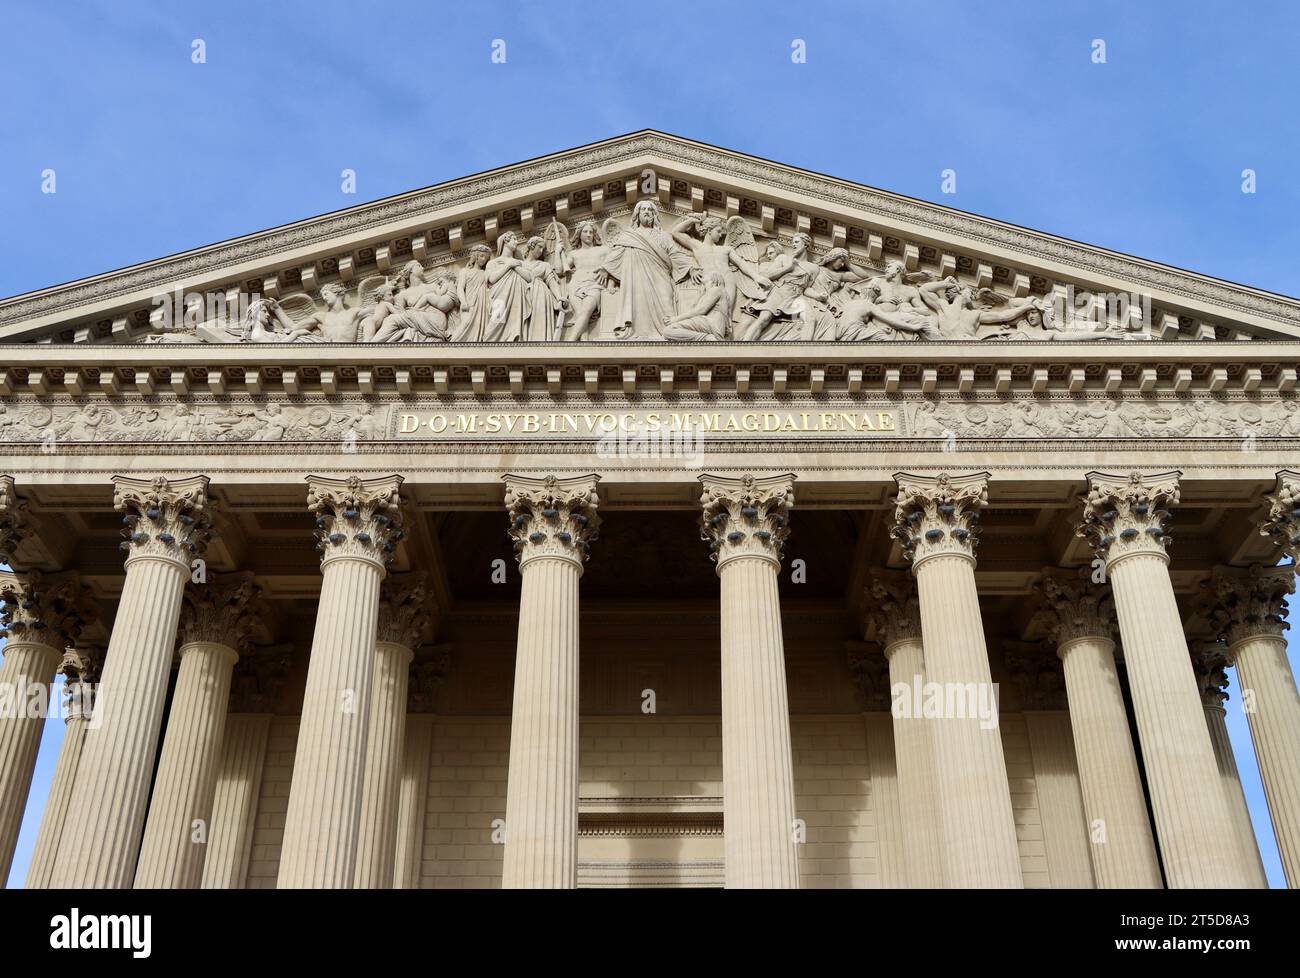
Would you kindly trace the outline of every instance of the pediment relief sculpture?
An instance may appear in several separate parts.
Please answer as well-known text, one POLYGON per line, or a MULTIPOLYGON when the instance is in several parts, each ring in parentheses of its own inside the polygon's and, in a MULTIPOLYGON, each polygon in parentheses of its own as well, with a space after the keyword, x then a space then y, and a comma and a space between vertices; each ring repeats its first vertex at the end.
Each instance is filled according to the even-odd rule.
POLYGON ((211 322, 170 324, 141 338, 143 343, 444 343, 577 342, 590 339, 677 342, 770 340, 862 343, 888 341, 997 340, 1068 341, 1151 339, 1150 328, 1140 312, 1112 321, 1071 322, 1063 296, 1010 296, 945 275, 906 271, 903 261, 890 259, 877 268, 858 260, 842 246, 815 257, 812 236, 797 232, 787 244, 736 215, 726 218, 694 212, 673 220, 669 228, 654 199, 636 202, 627 219, 581 220, 571 229, 555 218, 533 236, 506 229, 493 244, 475 243, 458 259, 437 264, 410 258, 396 273, 368 276, 352 286, 330 281, 311 293, 253 296, 239 317, 211 322))

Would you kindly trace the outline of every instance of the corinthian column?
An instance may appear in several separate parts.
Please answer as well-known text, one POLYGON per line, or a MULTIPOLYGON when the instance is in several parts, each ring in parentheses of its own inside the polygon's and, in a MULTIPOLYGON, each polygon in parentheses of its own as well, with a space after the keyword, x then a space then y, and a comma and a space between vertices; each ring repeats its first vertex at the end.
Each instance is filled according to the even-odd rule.
POLYGON ((347 888, 353 886, 356 868, 381 581, 397 542, 401 539, 400 475, 375 479, 308 477, 308 508, 316 517, 318 548, 322 554, 322 583, 295 756, 277 884, 279 888, 347 888))
POLYGON ((243 657, 232 674, 230 700, 212 806, 211 830, 203 867, 201 886, 206 889, 241 889, 245 887, 252 846, 255 818, 271 723, 290 663, 291 646, 257 647, 253 654, 243 657))
POLYGON ((449 665, 450 655, 448 648, 443 646, 417 658, 412 664, 408 693, 408 711, 398 803, 397 832, 393 887, 399 889, 418 889, 420 885, 422 853, 435 718, 433 714, 436 691, 449 665))
POLYGON ((996 713, 997 696, 992 683, 974 573, 979 511, 987 501, 987 474, 927 477, 899 473, 895 532, 910 559, 917 584, 923 637, 927 690, 942 691, 946 702, 952 692, 978 696, 978 703, 966 702, 955 714, 930 721, 941 808, 945 886, 960 888, 1019 888, 1023 883, 1003 748, 996 713), (995 714, 991 726, 979 715, 991 706, 995 714))
POLYGON ((140 479, 115 476, 114 508, 126 513, 123 548, 127 551, 126 574, 95 705, 93 721, 87 736, 52 881, 54 888, 128 888, 134 878, 185 585, 190 575, 190 560, 206 548, 210 527, 207 509, 207 477, 197 476, 182 480, 140 479))
POLYGON ((1114 597, 1154 816, 1168 885, 1173 888, 1242 887, 1249 881, 1240 868, 1236 847, 1221 844, 1236 831, 1219 783, 1219 772, 1203 713, 1169 573, 1165 526, 1169 507, 1179 501, 1178 472, 1123 476, 1088 473, 1088 491, 1079 535, 1088 537, 1105 566, 1114 597))
POLYGON ((382 585, 378 620, 375 667, 355 883, 357 888, 392 889, 394 882, 398 804, 405 740, 409 671, 416 649, 432 617, 423 574, 401 579, 390 577, 382 585))
POLYGON ((35 843, 25 884, 26 889, 49 888, 71 798, 76 781, 87 730, 92 717, 94 688, 98 681, 104 653, 103 646, 80 645, 65 651, 59 670, 65 677, 64 689, 66 708, 65 729, 54 774, 35 843))
POLYGON ((597 476, 538 479, 507 475, 505 499, 522 580, 507 786, 506 839, 502 885, 507 888, 571 888, 576 885, 578 792, 579 584, 586 555, 599 526, 597 476))
POLYGON ((1229 663, 1224 644, 1214 640, 1193 642, 1192 663, 1200 690, 1205 719, 1216 761, 1223 794, 1234 828, 1233 836, 1226 841, 1236 852, 1238 868, 1247 880, 1243 885, 1253 888, 1267 888, 1267 877, 1264 869, 1226 723, 1227 678, 1226 669, 1229 663))
POLYGON ((8 877, 30 788, 46 716, 50 710, 56 674, 66 645, 75 643, 91 613, 76 575, 47 578, 32 570, 20 576, 0 571, 0 600, 4 602, 0 618, 0 636, 5 637, 4 660, 0 668, 0 886, 8 877))
POLYGON ((913 709, 924 691, 925 671, 919 602, 912 582, 903 574, 877 574, 868 588, 869 621, 887 659, 892 699, 892 718, 900 808, 905 819, 903 844, 909 886, 915 888, 937 888, 943 886, 942 836, 930 721, 913 709))
POLYGON ((227 583, 192 583, 186 592, 179 633, 179 668, 135 878, 135 888, 198 888, 209 843, 213 799, 224 734, 233 667, 247 647, 253 624, 250 602, 259 591, 248 579, 227 583))
POLYGON ((1091 860, 1097 888, 1163 888, 1163 883, 1115 660, 1113 607, 1106 591, 1078 575, 1046 576, 1038 587, 1044 599, 1039 616, 1062 663, 1085 816, 1089 831, 1091 860))
POLYGON ((789 713, 777 578, 794 494, 794 475, 734 478, 703 475, 701 534, 709 542, 721 589, 721 654, 725 877, 728 888, 798 888, 799 882, 789 713))

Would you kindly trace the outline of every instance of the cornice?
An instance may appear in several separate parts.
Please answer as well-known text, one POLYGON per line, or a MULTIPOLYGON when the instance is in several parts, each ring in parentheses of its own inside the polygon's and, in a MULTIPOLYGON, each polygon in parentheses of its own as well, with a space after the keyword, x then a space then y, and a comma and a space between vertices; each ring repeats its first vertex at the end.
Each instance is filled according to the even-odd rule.
POLYGON ((45 319, 108 304, 197 278, 228 277, 251 263, 274 261, 288 252, 305 254, 338 239, 413 232, 439 212, 468 208, 533 185, 563 187, 565 181, 649 162, 714 174, 721 183, 745 181, 769 191, 778 200, 793 194, 837 208, 863 213, 867 222, 898 224, 945 239, 956 237, 1040 267, 1045 262, 1071 269, 1083 279, 1107 278, 1158 290, 1250 319, 1268 321, 1300 335, 1300 300, 1213 278, 889 192, 654 131, 641 131, 447 182, 148 262, 0 301, 0 327, 37 320, 44 329, 45 319))

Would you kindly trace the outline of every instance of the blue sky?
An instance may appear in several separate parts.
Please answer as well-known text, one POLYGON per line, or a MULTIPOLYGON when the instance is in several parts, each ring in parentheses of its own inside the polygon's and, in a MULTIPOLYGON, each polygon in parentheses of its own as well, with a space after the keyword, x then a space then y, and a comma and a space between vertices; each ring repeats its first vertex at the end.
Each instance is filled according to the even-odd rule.
MULTIPOLYGON (((652 127, 1286 294, 1299 295, 1297 180, 1300 5, 1149 2, 795 2, 639 3, 488 0, 378 8, 332 2, 11 2, 0 47, 0 296, 35 289, 636 129, 652 127), (357 171, 356 195, 340 192, 344 168, 357 171), (944 169, 956 170, 956 194, 939 189, 944 169), (1240 191, 1245 168, 1256 173, 1257 193, 1240 191), (41 193, 42 173, 53 169, 57 193, 41 193), (195 38, 206 44, 206 64, 190 60, 195 38), (790 60, 795 39, 806 43, 806 64, 790 60), (1105 64, 1093 63, 1094 40, 1105 41, 1105 64), (505 64, 491 61, 497 39, 505 40, 505 64)), ((1271 876, 1281 877, 1243 716, 1229 708, 1233 738, 1271 876)), ((62 730, 48 729, 31 800, 42 803, 62 730)), ((11 881, 22 881, 36 824, 26 821, 11 881)))

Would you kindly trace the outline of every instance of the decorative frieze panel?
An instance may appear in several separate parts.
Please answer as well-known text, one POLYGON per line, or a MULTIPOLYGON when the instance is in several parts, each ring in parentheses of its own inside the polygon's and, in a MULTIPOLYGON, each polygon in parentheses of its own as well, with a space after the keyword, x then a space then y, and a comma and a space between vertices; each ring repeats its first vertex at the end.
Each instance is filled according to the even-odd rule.
MULTIPOLYGON (((699 436, 861 439, 917 438, 946 442, 969 438, 1041 442, 1061 439, 1139 441, 1210 440, 1225 447, 1252 450, 1267 439, 1300 438, 1300 404, 1290 400, 1251 400, 1190 397, 1185 400, 1089 397, 1047 399, 1030 397, 878 397, 867 400, 841 392, 818 397, 721 394, 688 402, 681 391, 673 401, 651 394, 633 399, 603 398, 598 405, 582 396, 502 398, 405 399, 398 405, 381 398, 314 399, 237 396, 166 402, 123 399, 110 404, 61 401, 11 406, 0 442, 50 454, 78 445, 140 447, 177 445, 333 444, 348 452, 365 443, 418 441, 655 438, 674 432, 699 436)), ((17 530, 0 516, 0 528, 11 528, 0 541, 16 547, 17 530)))

